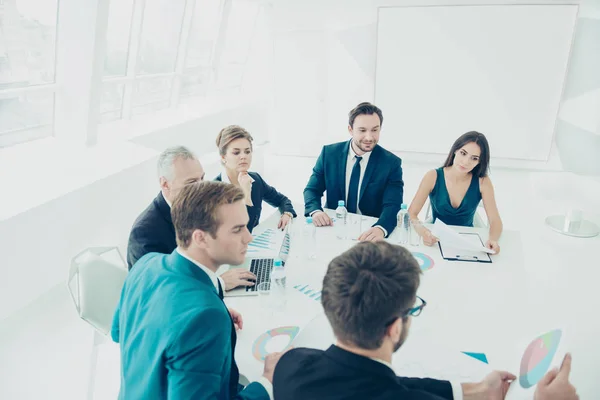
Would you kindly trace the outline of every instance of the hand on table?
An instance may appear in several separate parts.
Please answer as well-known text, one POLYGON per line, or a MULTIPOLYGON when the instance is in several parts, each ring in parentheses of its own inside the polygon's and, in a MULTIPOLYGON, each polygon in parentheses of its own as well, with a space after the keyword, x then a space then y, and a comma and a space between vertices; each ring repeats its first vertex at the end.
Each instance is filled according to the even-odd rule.
POLYGON ((332 220, 325 212, 321 211, 316 211, 312 216, 313 220, 313 224, 318 227, 325 226, 329 226, 333 225, 333 221, 332 220))
POLYGON ((220 275, 223 280, 225 284, 224 290, 230 290, 235 288, 239 286, 251 286, 255 285, 256 276, 248 270, 243 268, 235 268, 227 271, 220 275))
POLYGON ((428 246, 432 246, 436 244, 439 240, 436 236, 433 235, 431 231, 425 228, 424 227, 424 231, 422 234, 423 243, 428 246))
POLYGON ((290 223, 291 219, 289 215, 287 214, 282 214, 277 227, 278 229, 282 230, 290 223))
POLYGON ((577 395, 575 387, 569 382, 569 376, 571 368, 572 356, 567 353, 564 358, 560 368, 560 370, 554 369, 550 371, 538 382, 534 397, 535 400, 578 400, 579 396, 577 395))
POLYGON ((265 359, 264 365, 263 376, 272 383, 273 379, 273 374, 276 366, 278 362, 281 357, 286 351, 282 352, 276 352, 268 354, 265 359))
POLYGON ((494 254, 498 254, 500 250, 500 247, 497 241, 492 240, 488 240, 486 243, 485 247, 494 251, 496 253, 494 254))
POLYGON ((358 240, 362 242, 365 241, 379 241, 383 240, 385 235, 384 234, 383 230, 378 227, 371 227, 371 228, 364 232, 359 236, 358 240))
POLYGON ((241 330, 243 327, 243 320, 242 315, 237 311, 233 309, 229 308, 228 309, 231 317, 236 331, 241 330))

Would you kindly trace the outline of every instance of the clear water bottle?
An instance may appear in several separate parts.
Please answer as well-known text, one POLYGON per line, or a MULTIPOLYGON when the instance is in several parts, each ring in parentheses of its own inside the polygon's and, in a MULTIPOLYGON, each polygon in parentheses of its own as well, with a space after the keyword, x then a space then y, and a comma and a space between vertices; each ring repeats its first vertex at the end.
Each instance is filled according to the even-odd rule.
POLYGON ((273 268, 271 274, 271 281, 273 285, 285 289, 286 281, 286 276, 285 269, 283 265, 282 260, 275 258, 273 268))
POLYGON ((314 226, 312 217, 306 217, 306 223, 303 230, 303 234, 305 253, 308 259, 316 259, 316 227, 314 226))
POLYGON ((272 306, 275 311, 284 311, 286 306, 286 272, 281 259, 275 259, 273 268, 271 274, 271 288, 272 306))
POLYGON ((335 224, 336 234, 337 238, 342 239, 347 239, 347 215, 348 213, 345 207, 345 200, 338 200, 338 206, 335 211, 336 213, 336 220, 335 224))
POLYGON ((397 223, 396 232, 397 230, 398 243, 404 245, 408 244, 410 232, 410 219, 407 208, 407 205, 403 203, 400 210, 397 215, 397 223))

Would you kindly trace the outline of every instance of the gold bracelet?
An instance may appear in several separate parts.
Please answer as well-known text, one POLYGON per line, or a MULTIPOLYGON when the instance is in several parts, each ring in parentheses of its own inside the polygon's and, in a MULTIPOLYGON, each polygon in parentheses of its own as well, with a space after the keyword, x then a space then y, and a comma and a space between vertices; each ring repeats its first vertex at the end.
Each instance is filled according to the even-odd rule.
POLYGON ((287 211, 282 214, 283 215, 287 215, 291 218, 289 219, 293 219, 293 214, 290 212, 287 211))

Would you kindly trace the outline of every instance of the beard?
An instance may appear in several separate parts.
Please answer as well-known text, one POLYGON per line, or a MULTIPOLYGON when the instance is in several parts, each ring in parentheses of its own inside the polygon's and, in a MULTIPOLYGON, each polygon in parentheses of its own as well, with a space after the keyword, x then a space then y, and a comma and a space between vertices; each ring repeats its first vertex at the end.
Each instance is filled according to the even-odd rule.
POLYGON ((395 353, 404 343, 406 341, 408 334, 408 330, 406 326, 405 329, 402 330, 399 340, 394 344, 394 348, 393 352, 395 353))
POLYGON ((377 144, 377 141, 372 141, 370 144, 370 149, 366 149, 368 148, 363 144, 356 140, 353 140, 354 145, 363 152, 366 153, 372 151, 377 144))

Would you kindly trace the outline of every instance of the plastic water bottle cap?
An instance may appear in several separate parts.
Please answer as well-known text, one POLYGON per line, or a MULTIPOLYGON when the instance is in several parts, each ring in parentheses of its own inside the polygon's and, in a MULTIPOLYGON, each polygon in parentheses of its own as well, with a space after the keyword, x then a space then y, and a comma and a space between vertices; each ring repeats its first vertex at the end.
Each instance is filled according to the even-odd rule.
POLYGON ((345 201, 343 200, 339 200, 338 202, 338 206, 345 206, 345 201))
POLYGON ((278 259, 275 259, 274 262, 274 267, 282 267, 282 260, 278 259))
POLYGON ((401 204, 401 209, 407 209, 407 205, 404 203, 401 204))
POLYGON ((306 221, 308 224, 312 224, 313 223, 313 219, 312 217, 308 217, 307 216, 306 221))

